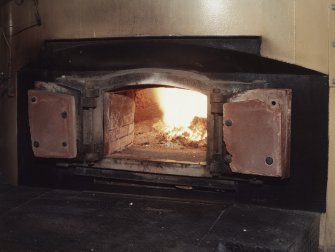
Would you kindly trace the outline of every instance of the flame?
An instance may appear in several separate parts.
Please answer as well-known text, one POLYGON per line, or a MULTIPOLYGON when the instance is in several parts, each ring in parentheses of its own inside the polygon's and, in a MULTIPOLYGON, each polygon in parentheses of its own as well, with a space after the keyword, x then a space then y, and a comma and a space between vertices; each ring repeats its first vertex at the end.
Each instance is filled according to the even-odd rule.
POLYGON ((197 141, 204 140, 207 136, 207 126, 202 123, 198 123, 200 118, 206 125, 207 111, 207 96, 198 92, 188 90, 173 88, 158 88, 156 91, 156 96, 163 114, 163 121, 164 125, 155 125, 165 132, 170 140, 177 137, 183 137, 193 141, 197 141))

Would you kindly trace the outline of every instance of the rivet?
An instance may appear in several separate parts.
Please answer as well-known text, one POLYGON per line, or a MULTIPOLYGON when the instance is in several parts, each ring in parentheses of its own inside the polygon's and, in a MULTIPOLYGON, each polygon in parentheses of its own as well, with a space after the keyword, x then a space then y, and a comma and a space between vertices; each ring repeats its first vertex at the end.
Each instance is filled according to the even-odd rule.
POLYGON ((270 157, 266 157, 266 161, 265 159, 267 165, 272 165, 273 163, 273 159, 270 157))
POLYGON ((38 141, 34 141, 33 144, 34 147, 37 148, 39 147, 39 142, 38 141))
POLYGON ((37 99, 36 97, 32 97, 31 100, 33 103, 36 103, 37 99))
POLYGON ((228 154, 224 156, 224 159, 227 163, 231 163, 232 159, 232 156, 228 154))
POLYGON ((61 117, 65 119, 67 118, 67 112, 65 111, 61 113, 61 117))
POLYGON ((67 146, 67 143, 66 142, 62 142, 62 146, 65 147, 67 146))
POLYGON ((225 121, 225 125, 229 127, 232 126, 232 120, 229 119, 225 121))
POLYGON ((272 101, 271 103, 274 107, 276 105, 276 101, 272 101))

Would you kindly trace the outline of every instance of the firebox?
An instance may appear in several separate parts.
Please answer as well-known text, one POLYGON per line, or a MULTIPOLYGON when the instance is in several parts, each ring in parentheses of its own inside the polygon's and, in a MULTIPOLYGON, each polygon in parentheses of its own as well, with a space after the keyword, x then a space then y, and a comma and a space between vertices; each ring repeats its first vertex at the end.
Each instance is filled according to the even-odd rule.
POLYGON ((325 196, 327 165, 327 133, 328 85, 327 76, 304 68, 260 57, 261 37, 187 37, 151 38, 123 38, 88 40, 65 40, 47 41, 38 59, 21 70, 19 77, 19 124, 20 182, 24 184, 53 185, 66 176, 75 176, 127 182, 187 186, 203 189, 213 189, 231 193, 240 201, 291 208, 323 211, 325 207, 325 196))
MULTIPOLYGON (((140 167, 140 160, 157 161, 163 163, 174 162, 175 164, 182 163, 183 166, 190 165, 196 165, 200 166, 206 164, 207 130, 207 96, 197 92, 183 89, 163 87, 154 87, 156 88, 135 89, 126 91, 112 92, 106 92, 104 95, 104 157, 117 160, 139 160, 138 165, 133 168, 140 167)), ((145 171, 143 166, 141 171, 153 172, 158 171, 157 167, 147 168, 145 171)), ((168 166, 159 172, 167 172, 168 166)))

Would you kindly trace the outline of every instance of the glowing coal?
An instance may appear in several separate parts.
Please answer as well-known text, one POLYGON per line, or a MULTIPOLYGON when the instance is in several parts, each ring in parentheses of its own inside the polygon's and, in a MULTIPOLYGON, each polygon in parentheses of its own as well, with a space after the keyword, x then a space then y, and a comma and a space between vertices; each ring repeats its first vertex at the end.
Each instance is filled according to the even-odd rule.
POLYGON ((163 113, 163 121, 160 121, 154 125, 155 129, 164 133, 161 137, 168 141, 174 141, 178 140, 181 144, 195 147, 206 146, 207 134, 207 96, 197 92, 188 90, 173 88, 157 88, 155 91, 160 108, 163 113))

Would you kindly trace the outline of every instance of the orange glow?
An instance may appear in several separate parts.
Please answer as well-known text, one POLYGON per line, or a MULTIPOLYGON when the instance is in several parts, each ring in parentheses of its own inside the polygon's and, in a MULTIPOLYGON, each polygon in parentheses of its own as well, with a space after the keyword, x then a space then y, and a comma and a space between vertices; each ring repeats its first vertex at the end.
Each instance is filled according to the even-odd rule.
POLYGON ((163 121, 164 125, 156 125, 156 127, 160 128, 171 138, 182 136, 194 141, 199 141, 205 139, 207 136, 206 120, 203 118, 207 118, 207 96, 198 92, 188 90, 173 88, 158 88, 156 91, 156 96, 163 114, 163 121), (205 121, 205 125, 198 123, 200 121, 205 121))

